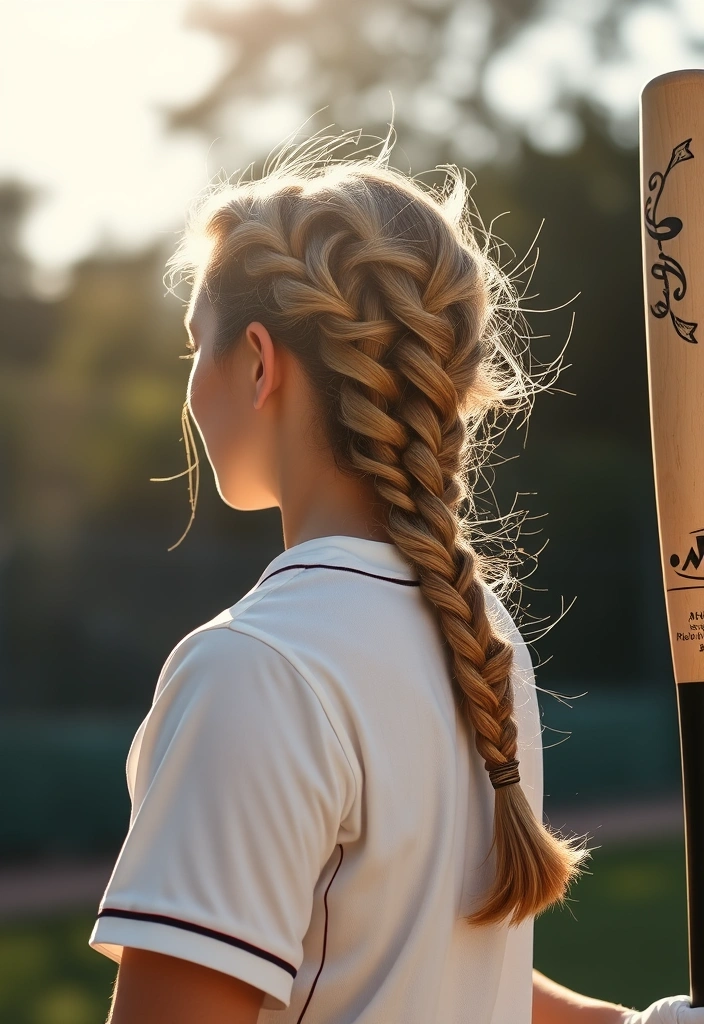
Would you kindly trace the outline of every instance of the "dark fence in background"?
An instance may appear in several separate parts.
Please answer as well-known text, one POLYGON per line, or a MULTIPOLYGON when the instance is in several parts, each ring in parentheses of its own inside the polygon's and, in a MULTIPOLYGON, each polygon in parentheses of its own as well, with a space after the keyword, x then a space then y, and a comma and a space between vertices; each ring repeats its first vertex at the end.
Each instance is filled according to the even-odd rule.
POLYGON ((188 520, 179 504, 172 529, 153 532, 122 528, 85 530, 69 541, 39 547, 15 543, 0 564, 0 717, 19 711, 39 715, 58 712, 131 714, 149 704, 162 663, 182 636, 236 602, 256 581, 282 546, 279 511, 233 516, 228 537, 208 536, 208 520, 203 514, 183 543, 170 552, 188 520))

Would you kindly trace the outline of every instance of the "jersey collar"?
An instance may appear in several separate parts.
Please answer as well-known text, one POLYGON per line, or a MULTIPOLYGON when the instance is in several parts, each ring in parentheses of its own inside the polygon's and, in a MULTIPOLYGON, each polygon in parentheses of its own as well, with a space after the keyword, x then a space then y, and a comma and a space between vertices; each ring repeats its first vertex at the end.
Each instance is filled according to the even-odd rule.
POLYGON ((334 535, 310 539, 292 546, 274 558, 261 575, 256 586, 273 573, 288 566, 299 565, 328 565, 349 568, 393 579, 417 581, 418 577, 414 569, 393 543, 371 540, 354 536, 334 535))

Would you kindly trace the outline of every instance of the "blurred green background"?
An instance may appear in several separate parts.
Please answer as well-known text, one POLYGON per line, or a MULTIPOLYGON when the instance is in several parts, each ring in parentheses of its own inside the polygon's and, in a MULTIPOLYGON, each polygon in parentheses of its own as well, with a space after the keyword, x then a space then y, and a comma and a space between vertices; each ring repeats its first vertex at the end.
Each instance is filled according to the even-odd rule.
MULTIPOLYGON (((704 9, 698 0, 261 0, 26 3, 0 2, 0 312, 0 765, 4 780, 0 818, 0 1023, 82 1024, 105 1015, 114 965, 86 948, 93 912, 85 903, 43 915, 2 911, 2 872, 111 859, 119 848, 129 815, 123 765, 133 732, 147 710, 161 665, 181 636, 241 597, 283 545, 277 511, 237 514, 219 500, 202 450, 201 490, 195 521, 185 540, 170 553, 189 518, 186 479, 151 483, 186 466, 179 421, 187 377, 182 319, 188 291, 168 295, 163 276, 191 198, 222 168, 227 175, 261 161, 288 133, 361 128, 367 135, 384 136, 393 111, 397 140, 391 162, 431 183, 435 165, 455 162, 477 177, 472 194, 486 225, 493 225, 507 270, 540 256, 526 297, 534 346, 538 360, 554 359, 572 330, 557 391, 539 397, 527 431, 510 430, 498 459, 493 487, 499 511, 525 510, 522 624, 536 661, 545 731, 546 809, 578 823, 581 809, 635 807, 677 806, 679 787, 677 723, 661 588, 650 450, 641 275, 637 114, 638 92, 648 78, 676 67, 704 66, 704 9)), ((684 875, 681 834, 663 829, 654 809, 651 826, 601 846, 568 907, 537 921, 536 966, 569 986, 638 1005, 686 989, 684 875)), ((479 503, 483 515, 494 513, 488 493, 479 503)))

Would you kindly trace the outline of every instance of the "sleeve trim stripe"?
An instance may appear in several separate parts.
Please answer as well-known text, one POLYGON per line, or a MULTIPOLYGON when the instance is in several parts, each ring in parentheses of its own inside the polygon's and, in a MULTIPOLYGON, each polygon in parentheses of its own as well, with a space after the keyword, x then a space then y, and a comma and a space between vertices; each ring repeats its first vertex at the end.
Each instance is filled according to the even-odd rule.
POLYGON ((98 912, 98 918, 109 917, 140 921, 165 925, 202 935, 209 938, 221 941, 255 955, 272 963, 281 968, 295 978, 298 970, 289 963, 268 951, 233 936, 190 922, 164 915, 138 911, 126 910, 114 908, 104 908, 98 912))

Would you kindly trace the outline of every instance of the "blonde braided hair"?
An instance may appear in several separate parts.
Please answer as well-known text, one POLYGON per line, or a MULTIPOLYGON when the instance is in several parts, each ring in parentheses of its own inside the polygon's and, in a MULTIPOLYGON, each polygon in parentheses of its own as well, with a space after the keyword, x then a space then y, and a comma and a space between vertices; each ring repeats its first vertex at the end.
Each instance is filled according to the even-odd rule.
POLYGON ((506 340, 506 312, 517 311, 517 300, 508 278, 477 240, 468 215, 468 190, 462 173, 450 164, 443 193, 433 193, 388 165, 388 138, 377 158, 333 160, 332 154, 352 133, 339 137, 312 137, 307 146, 281 153, 260 179, 217 183, 194 206, 184 238, 168 264, 172 272, 199 271, 216 316, 215 361, 222 364, 250 321, 262 321, 276 341, 297 355, 319 398, 324 430, 340 469, 372 478, 385 514, 384 531, 417 571, 423 595, 436 609, 446 645, 456 704, 473 728, 476 745, 495 787, 494 842, 496 865, 494 882, 482 905, 467 919, 478 925, 508 918, 514 925, 561 899, 587 853, 537 821, 518 781, 516 727, 511 679, 513 646, 486 614, 484 583, 491 561, 472 547, 470 515, 459 515, 463 502, 473 511, 468 469, 478 467, 491 449, 490 415, 528 407, 542 379, 531 376, 506 340))

